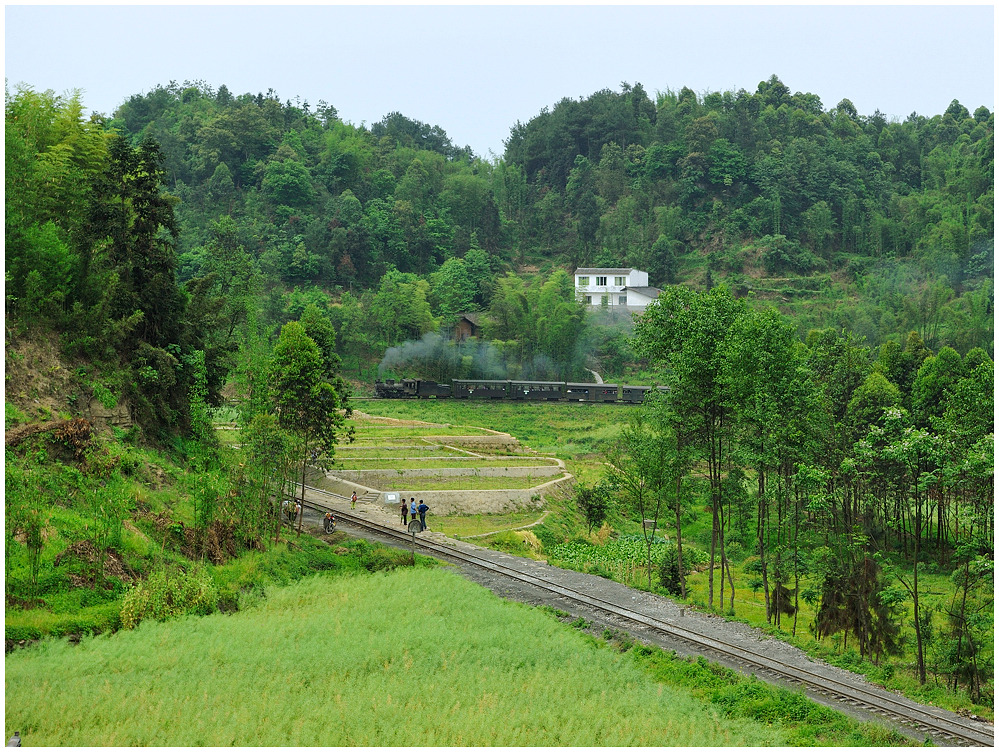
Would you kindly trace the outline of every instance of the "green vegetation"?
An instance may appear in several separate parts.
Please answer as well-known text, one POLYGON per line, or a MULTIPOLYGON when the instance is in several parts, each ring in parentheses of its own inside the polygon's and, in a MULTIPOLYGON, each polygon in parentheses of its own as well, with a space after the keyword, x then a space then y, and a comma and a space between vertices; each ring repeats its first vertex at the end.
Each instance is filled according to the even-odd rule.
MULTIPOLYGON (((507 430, 533 451, 565 459, 584 484, 577 499, 556 497, 542 525, 490 536, 491 546, 536 556, 559 551, 566 560, 742 618, 761 622, 910 692, 974 710, 993 704, 993 291, 994 115, 953 102, 943 114, 892 122, 842 101, 832 109, 771 77, 752 92, 665 92, 651 100, 639 84, 560 103, 512 129, 505 154, 489 163, 454 145, 441 130, 394 112, 369 128, 344 123, 327 102, 315 107, 186 82, 131 97, 110 117, 83 118, 81 98, 19 88, 5 100, 5 430, 6 633, 9 640, 105 633, 167 617, 246 608, 268 587, 319 570, 392 569, 405 559, 364 545, 281 539, 308 466, 335 465, 338 446, 362 431, 384 446, 468 431, 507 430), (612 379, 671 386, 661 403, 647 406, 422 401, 414 404, 349 401, 351 391, 369 395, 375 376, 584 378, 589 367, 612 379), (643 267, 666 291, 639 323, 583 310, 568 274, 575 266, 643 267), (382 425, 351 419, 352 406, 440 423, 437 427, 382 425), (662 557, 643 521, 652 517, 676 545, 662 557), (470 314, 478 336, 453 342, 459 313, 470 314), (645 556, 610 554, 628 536, 640 536, 645 556)), ((277 728, 288 728, 276 688, 270 702, 277 728)), ((107 738, 130 744, 126 728, 101 727, 107 738)), ((637 727, 620 739, 662 739, 637 727)), ((507 743, 531 743, 512 725, 507 743)), ((558 715, 548 728, 572 735, 558 715)), ((458 478, 437 488, 470 488, 458 478)), ((473 707, 492 703, 485 689, 473 707)))
POLYGON ((408 476, 395 479, 387 477, 379 483, 381 490, 394 491, 407 491, 418 485, 422 492, 453 490, 483 490, 528 489, 558 478, 558 476, 492 477, 470 476, 440 477, 432 476, 408 476))
POLYGON ((150 622, 110 637, 86 638, 77 646, 54 641, 6 658, 6 729, 19 729, 28 744, 85 746, 97 740, 119 746, 259 745, 420 746, 666 746, 782 746, 789 743, 896 743, 899 737, 856 725, 787 691, 764 714, 765 701, 776 692, 724 674, 721 679, 700 664, 690 666, 713 680, 710 702, 690 697, 689 685, 665 656, 653 662, 650 651, 635 651, 639 660, 600 647, 590 638, 529 607, 508 603, 449 573, 427 570, 354 578, 313 577, 284 588, 268 588, 266 601, 236 614, 189 617, 163 624, 150 622), (113 699, 131 697, 130 705, 113 699))
POLYGON ((358 438, 352 446, 340 448, 339 456, 343 462, 367 460, 400 459, 424 455, 436 457, 470 458, 470 454, 463 451, 439 445, 425 445, 393 447, 389 445, 371 446, 366 446, 364 438, 358 438))
POLYGON ((262 548, 252 542, 253 531, 238 524, 238 509, 223 502, 216 511, 215 521, 206 528, 196 522, 205 515, 206 490, 225 498, 228 492, 219 488, 219 479, 179 461, 176 455, 115 442, 90 441, 83 470, 57 460, 61 447, 35 438, 33 451, 23 458, 9 451, 5 458, 7 520, 5 633, 8 640, 32 640, 47 636, 101 634, 130 627, 145 618, 161 619, 180 614, 235 610, 258 598, 267 586, 288 583, 316 571, 371 571, 409 564, 409 553, 391 551, 337 534, 334 547, 307 537, 262 548), (88 476, 88 467, 114 468, 101 485, 88 476), (32 506, 25 505, 23 489, 32 489, 32 506), (32 535, 40 542, 32 549, 32 535))
POLYGON ((681 690, 693 697, 707 701, 730 717, 743 717, 788 729, 788 746, 917 746, 897 733, 875 724, 859 724, 837 712, 811 702, 801 694, 751 678, 747 679, 731 670, 712 664, 702 658, 684 659, 655 647, 632 644, 630 640, 604 634, 619 649, 628 649, 640 667, 658 681, 681 690))
POLYGON ((507 514, 497 514, 451 515, 444 517, 439 516, 434 518, 434 528, 436 532, 441 532, 449 537, 465 537, 478 536, 496 531, 525 527, 539 521, 543 516, 543 512, 531 511, 529 512, 514 512, 507 514))
MULTIPOLYGON (((620 422, 626 421, 634 405, 472 401, 466 400, 385 400, 374 402, 354 400, 354 404, 360 409, 386 417, 424 420, 435 423, 445 423, 461 427, 460 433, 467 433, 474 426, 483 426, 512 435, 536 453, 567 459, 596 455, 608 451, 618 434, 620 422)), ((427 431, 428 436, 439 435, 427 431)))
MULTIPOLYGON (((715 561, 715 598, 710 600, 710 555, 713 529, 707 467, 699 462, 681 486, 682 565, 677 556, 673 483, 662 485, 657 493, 640 489, 641 475, 628 487, 604 461, 607 455, 579 455, 567 465, 579 480, 574 495, 546 494, 549 512, 542 523, 519 533, 512 530, 525 524, 520 514, 497 516, 476 533, 502 531, 475 540, 477 544, 618 580, 628 585, 680 598, 693 607, 710 610, 756 625, 832 663, 866 674, 869 679, 923 701, 991 716, 990 684, 984 683, 977 699, 965 688, 947 688, 954 652, 952 612, 965 596, 963 574, 953 573, 953 566, 927 557, 920 562, 920 608, 925 621, 922 632, 933 636, 927 653, 928 681, 921 685, 918 679, 917 652, 910 600, 899 581, 881 580, 884 597, 894 604, 892 617, 899 630, 898 655, 862 656, 855 633, 849 628, 818 634, 823 579, 829 570, 829 544, 806 547, 811 535, 834 542, 832 533, 816 526, 820 518, 812 514, 809 530, 798 530, 797 585, 785 599, 795 609, 778 617, 773 607, 772 568, 770 593, 764 588, 761 561, 753 516, 758 478, 727 466, 722 476, 726 568, 723 607, 717 606, 719 564, 715 561), (594 492, 607 506, 602 527, 589 525, 583 505, 583 492, 594 492), (659 507, 656 540, 651 540, 641 522, 664 493, 663 504, 659 507), (645 512, 639 510, 638 493, 646 494, 645 512)), ((615 446, 623 439, 621 415, 648 420, 659 409, 611 405, 602 406, 545 404, 531 405, 530 419, 524 418, 521 404, 496 402, 477 403, 396 401, 379 403, 395 418, 420 418, 432 410, 437 420, 473 420, 508 433, 551 431, 554 421, 570 421, 575 408, 592 435, 616 437, 607 444, 614 467, 625 467, 615 446)), ((983 635, 991 632, 989 576, 976 575, 969 583, 965 605, 983 635)), ((901 568, 901 550, 884 556, 884 567, 901 568)), ((974 660, 990 666, 991 653, 986 642, 974 660)), ((449 519, 436 517, 434 529, 460 534, 449 527, 449 519)), ((794 522, 793 513, 783 510, 786 526, 794 522)), ((642 465, 651 472, 651 460, 642 465)), ((854 546, 864 539, 854 536, 854 546)))
MULTIPOLYGON (((369 435, 367 439, 362 441, 360 445, 364 447, 364 441, 381 443, 394 439, 461 435, 489 435, 491 431, 487 429, 469 426, 454 425, 424 426, 380 426, 376 424, 366 423, 365 430, 369 435)), ((351 402, 364 408, 364 402, 355 400, 351 402)))

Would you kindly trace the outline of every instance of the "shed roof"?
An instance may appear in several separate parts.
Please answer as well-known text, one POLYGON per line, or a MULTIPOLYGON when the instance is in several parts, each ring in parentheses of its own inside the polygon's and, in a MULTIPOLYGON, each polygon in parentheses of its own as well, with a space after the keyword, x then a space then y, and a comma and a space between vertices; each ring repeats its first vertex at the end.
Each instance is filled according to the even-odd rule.
POLYGON ((631 290, 651 298, 657 298, 662 291, 658 288, 652 287, 626 287, 625 290, 631 290))

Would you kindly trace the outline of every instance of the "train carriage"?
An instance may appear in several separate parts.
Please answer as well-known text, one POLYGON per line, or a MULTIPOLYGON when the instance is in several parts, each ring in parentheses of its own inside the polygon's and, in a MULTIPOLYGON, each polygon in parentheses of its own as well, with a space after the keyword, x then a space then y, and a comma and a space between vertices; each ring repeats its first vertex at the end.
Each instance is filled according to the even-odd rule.
MULTIPOLYGON (((542 381, 454 379, 450 385, 429 380, 408 378, 397 381, 390 379, 375 382, 375 395, 381 398, 487 399, 491 400, 502 399, 528 401, 560 401, 641 404, 654 387, 572 382, 556 382, 542 381)), ((660 392, 668 392, 667 387, 655 387, 660 392)))
POLYGON ((617 384, 571 383, 566 383, 565 388, 565 399, 569 401, 596 402, 617 402, 619 398, 619 389, 617 384))
MULTIPOLYGON (((653 387, 649 386, 621 386, 621 402, 636 404, 641 403, 645 400, 648 393, 652 391, 653 387)), ((666 387, 656 387, 656 392, 665 393, 669 391, 666 387)))
POLYGON ((466 380, 454 379, 452 383, 451 397, 459 399, 505 399, 509 397, 510 380, 466 380))
POLYGON ((536 400, 540 401, 563 400, 565 382, 521 381, 510 381, 510 387, 509 398, 516 400, 536 400))

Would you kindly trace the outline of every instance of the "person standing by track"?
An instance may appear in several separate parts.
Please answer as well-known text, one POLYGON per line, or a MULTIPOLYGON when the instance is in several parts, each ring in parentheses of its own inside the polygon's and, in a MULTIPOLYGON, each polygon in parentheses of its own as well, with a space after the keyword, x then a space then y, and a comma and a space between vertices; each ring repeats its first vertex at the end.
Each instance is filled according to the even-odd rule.
POLYGON ((407 501, 403 495, 401 498, 400 511, 402 524, 405 526, 407 523, 407 519, 409 507, 407 501))
POLYGON ((411 520, 416 520, 418 512, 417 505, 415 497, 410 497, 410 507, 409 511, 411 520))
POLYGON ((426 514, 429 509, 428 505, 426 505, 422 499, 421 499, 417 508, 422 529, 421 531, 425 531, 428 529, 426 524, 425 519, 426 514))

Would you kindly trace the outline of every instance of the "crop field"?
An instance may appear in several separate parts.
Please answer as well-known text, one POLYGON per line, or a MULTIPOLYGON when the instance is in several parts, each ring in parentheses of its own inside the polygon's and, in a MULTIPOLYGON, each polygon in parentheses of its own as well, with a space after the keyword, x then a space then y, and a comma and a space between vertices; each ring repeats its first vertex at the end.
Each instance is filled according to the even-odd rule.
POLYGON ((338 459, 336 467, 347 470, 406 469, 436 469, 474 466, 476 468, 500 468, 556 466, 556 462, 548 461, 544 458, 522 458, 508 457, 496 459, 485 459, 469 456, 459 456, 446 459, 431 457, 420 459, 385 459, 381 460, 361 458, 357 459, 338 459))
POLYGON ((133 631, 82 640, 79 646, 54 640, 6 658, 6 730, 19 730, 28 745, 51 746, 782 746, 790 737, 778 724, 770 725, 744 718, 736 719, 643 671, 631 656, 599 647, 588 637, 529 607, 505 601, 447 571, 422 569, 359 577, 315 577, 270 592, 258 606, 232 615, 189 617, 166 623, 145 622, 133 631))
MULTIPOLYGON (((415 438, 429 436, 441 436, 464 435, 476 436, 489 435, 490 431, 476 427, 449 425, 426 425, 412 426, 389 424, 381 424, 365 422, 363 428, 367 438, 379 441, 397 438, 415 438)), ((420 417, 415 415, 408 419, 417 420, 424 420, 420 417)), ((358 423, 354 420, 353 425, 357 427, 358 423)))
POLYGON ((442 456, 465 457, 474 456, 467 452, 446 446, 429 444, 389 446, 379 444, 376 447, 372 441, 364 444, 356 443, 337 447, 337 456, 343 460, 408 458, 420 456, 442 456))
MULTIPOLYGON (((567 459, 590 455, 607 450, 619 434, 621 428, 638 406, 619 404, 554 403, 450 400, 359 400, 352 401, 356 408, 372 414, 400 419, 419 420, 463 426, 482 426, 511 434, 534 451, 567 459)), ((425 435, 448 435, 444 433, 425 435)))
POLYGON ((407 476, 397 479, 386 479, 379 482, 379 489, 389 491, 408 491, 418 484, 421 492, 453 490, 482 490, 527 489, 556 479, 559 476, 491 477, 465 476, 452 477, 420 476, 407 476))

